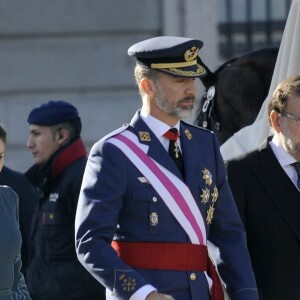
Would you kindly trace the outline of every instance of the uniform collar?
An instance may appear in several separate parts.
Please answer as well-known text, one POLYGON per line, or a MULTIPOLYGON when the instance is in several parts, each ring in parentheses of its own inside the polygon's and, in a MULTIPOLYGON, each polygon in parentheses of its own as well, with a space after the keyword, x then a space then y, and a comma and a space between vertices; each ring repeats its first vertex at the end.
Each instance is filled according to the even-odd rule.
POLYGON ((167 124, 159 120, 148 113, 146 112, 142 109, 140 115, 142 119, 146 124, 152 131, 158 139, 162 139, 161 138, 164 134, 166 132, 171 128, 176 128, 180 133, 180 121, 178 121, 176 125, 171 127, 167 124))

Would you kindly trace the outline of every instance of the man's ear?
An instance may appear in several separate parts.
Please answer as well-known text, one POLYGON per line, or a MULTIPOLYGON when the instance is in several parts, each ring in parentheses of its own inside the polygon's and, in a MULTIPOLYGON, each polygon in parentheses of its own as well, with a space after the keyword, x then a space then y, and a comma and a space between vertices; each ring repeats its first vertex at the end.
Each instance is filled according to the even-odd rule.
POLYGON ((61 145, 62 145, 68 142, 69 140, 69 131, 67 129, 63 128, 57 131, 59 132, 57 132, 58 138, 58 144, 61 145))
POLYGON ((152 80, 147 78, 143 78, 140 83, 140 86, 142 90, 145 94, 150 95, 148 96, 155 94, 156 90, 156 88, 155 84, 152 80))
POLYGON ((276 111, 272 111, 270 114, 270 121, 274 130, 277 132, 281 132, 282 131, 281 128, 280 120, 280 116, 276 111))

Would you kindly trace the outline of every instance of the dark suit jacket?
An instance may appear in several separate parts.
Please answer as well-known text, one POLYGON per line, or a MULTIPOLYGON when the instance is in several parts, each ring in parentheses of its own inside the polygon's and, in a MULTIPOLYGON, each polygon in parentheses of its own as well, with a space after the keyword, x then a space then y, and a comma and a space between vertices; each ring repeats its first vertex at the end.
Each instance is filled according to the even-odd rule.
POLYGON ((258 150, 227 162, 228 179, 242 219, 246 228, 249 252, 251 256, 254 271, 259 289, 263 299, 282 300, 282 299, 291 300, 300 299, 300 283, 299 279, 300 269, 300 193, 286 174, 280 165, 267 141, 258 150))

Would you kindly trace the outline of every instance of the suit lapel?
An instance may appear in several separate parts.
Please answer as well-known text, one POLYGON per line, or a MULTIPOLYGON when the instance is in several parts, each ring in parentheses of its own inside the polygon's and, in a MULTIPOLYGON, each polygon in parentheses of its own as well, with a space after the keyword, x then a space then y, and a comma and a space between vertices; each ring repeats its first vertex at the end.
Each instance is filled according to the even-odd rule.
POLYGON ((272 201, 287 224, 300 241, 300 220, 299 216, 300 208, 300 194, 280 165, 271 148, 268 142, 258 152, 259 163, 256 167, 255 174, 272 201))

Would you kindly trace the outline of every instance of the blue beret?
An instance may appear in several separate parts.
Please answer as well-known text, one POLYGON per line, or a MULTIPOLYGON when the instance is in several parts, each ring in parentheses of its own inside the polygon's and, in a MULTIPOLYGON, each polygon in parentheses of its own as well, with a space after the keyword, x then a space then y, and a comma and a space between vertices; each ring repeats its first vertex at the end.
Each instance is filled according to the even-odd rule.
POLYGON ((67 102, 61 100, 57 101, 50 100, 49 102, 38 107, 33 109, 30 113, 27 120, 29 124, 32 124, 46 126, 50 126, 62 123, 76 119, 80 118, 77 110, 74 106, 67 102))
POLYGON ((163 36, 159 36, 139 42, 131 46, 128 50, 128 55, 136 57, 137 61, 137 65, 139 65, 146 68, 155 69, 176 77, 189 77, 193 78, 206 76, 205 68, 199 64, 198 53, 203 46, 203 42, 199 40, 183 37, 163 36))

